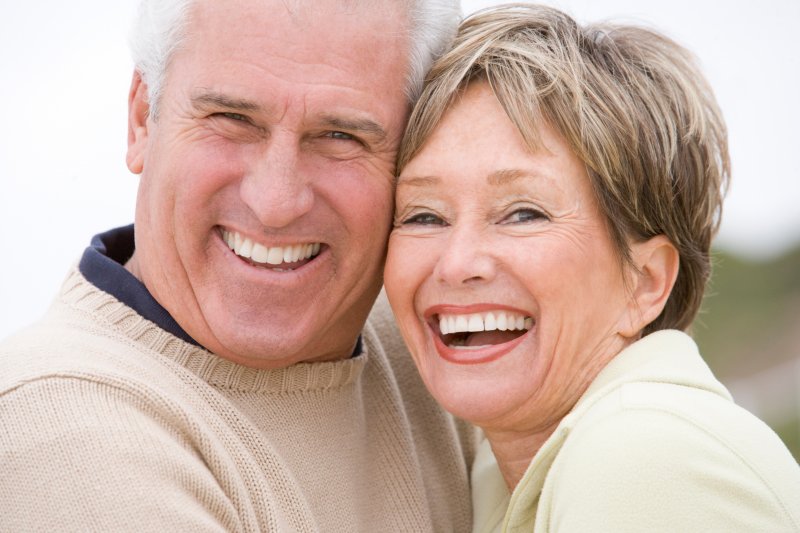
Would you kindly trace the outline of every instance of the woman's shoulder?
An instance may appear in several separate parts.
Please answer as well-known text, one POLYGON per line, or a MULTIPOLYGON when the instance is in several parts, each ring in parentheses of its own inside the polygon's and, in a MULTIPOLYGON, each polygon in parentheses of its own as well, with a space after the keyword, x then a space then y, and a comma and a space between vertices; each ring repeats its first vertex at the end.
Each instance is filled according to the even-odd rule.
POLYGON ((706 390, 668 382, 633 382, 622 384, 596 401, 575 420, 549 473, 542 493, 549 515, 548 522, 557 518, 569 521, 594 518, 609 522, 610 529, 624 531, 624 523, 633 523, 641 530, 687 530, 704 523, 713 529, 723 525, 725 531, 800 531, 800 469, 783 443, 766 424, 725 397, 706 390))

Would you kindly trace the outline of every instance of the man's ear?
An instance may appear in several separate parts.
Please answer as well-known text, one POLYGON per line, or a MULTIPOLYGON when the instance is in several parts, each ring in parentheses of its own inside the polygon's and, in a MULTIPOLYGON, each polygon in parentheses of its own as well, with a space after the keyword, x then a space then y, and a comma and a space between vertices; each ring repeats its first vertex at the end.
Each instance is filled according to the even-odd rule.
POLYGON ((641 330, 658 317, 664 308, 672 290, 679 271, 679 255, 677 250, 670 240, 664 235, 658 235, 644 242, 634 243, 631 247, 631 257, 637 269, 629 278, 631 299, 626 317, 620 327, 620 334, 628 338, 634 338, 638 336, 641 330))
POLYGON ((132 173, 139 174, 143 171, 144 157, 147 144, 148 130, 148 119, 150 111, 147 86, 138 71, 134 71, 129 94, 128 105, 129 109, 128 116, 128 149, 126 159, 127 166, 132 173))

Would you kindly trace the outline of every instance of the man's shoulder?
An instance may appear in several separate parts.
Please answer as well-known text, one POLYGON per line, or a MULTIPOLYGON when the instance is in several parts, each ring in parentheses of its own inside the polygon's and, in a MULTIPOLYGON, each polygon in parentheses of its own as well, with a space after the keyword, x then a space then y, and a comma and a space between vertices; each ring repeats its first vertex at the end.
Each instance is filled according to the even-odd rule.
POLYGON ((367 324, 365 328, 365 332, 374 334, 375 338, 385 349, 389 353, 408 356, 408 351, 396 323, 394 315, 384 290, 381 290, 374 304, 368 317, 367 324))
POLYGON ((134 312, 104 293, 95 289, 86 291, 85 298, 96 302, 84 305, 74 305, 64 294, 63 290, 41 319, 0 341, 0 394, 28 383, 71 379, 76 381, 115 384, 120 387, 154 387, 169 376, 164 367, 166 363, 151 349, 135 340, 137 333, 125 332, 125 327, 142 330, 138 334, 152 337, 157 328, 153 324, 142 325, 145 321, 134 312), (114 308, 102 311, 94 308, 114 308))
POLYGON ((404 397, 406 402, 431 404, 437 407, 434 400, 427 391, 396 323, 395 318, 384 292, 382 290, 371 311, 364 329, 364 338, 370 358, 374 359, 373 363, 386 366, 387 372, 391 374, 391 380, 398 384, 400 394, 404 397))
MULTIPOLYGON (((94 325, 45 320, 22 331, 0 344, 0 462, 5 467, 0 485, 0 523, 14 530, 55 529, 82 530, 89 524, 101 530, 135 529, 142 530, 203 528, 213 520, 220 520, 220 529, 233 530, 246 519, 257 529, 249 498, 243 491, 239 467, 256 477, 260 472, 236 432, 242 427, 225 419, 237 417, 229 405, 214 409, 205 405, 217 398, 179 367, 148 353, 98 322, 94 325), (231 494, 242 496, 237 512, 231 512, 231 494), (229 461, 234 454, 239 462, 229 461)), ((273 460, 275 476, 284 475, 280 461, 273 460)), ((263 500, 264 512, 272 512, 273 500, 263 500)))
POLYGON ((364 330, 367 345, 371 351, 370 357, 386 361, 390 381, 396 385, 395 390, 400 397, 415 432, 421 433, 428 432, 437 435, 431 440, 444 439, 448 431, 459 443, 459 451, 467 465, 471 465, 475 455, 480 437, 480 433, 474 426, 454 417, 445 411, 430 394, 425 386, 399 330, 384 291, 382 290, 373 307, 364 330))
POLYGON ((103 367, 108 367, 108 358, 97 357, 100 344, 113 348, 114 340, 100 323, 89 324, 83 323, 79 325, 55 316, 52 308, 44 317, 20 330, 0 342, 0 392, 19 381, 26 382, 50 376, 67 375, 74 372, 87 376, 101 372, 103 367))
POLYGON ((364 329, 364 338, 371 358, 384 360, 395 380, 401 385, 404 393, 408 391, 417 396, 427 398, 428 394, 414 364, 413 360, 396 323, 394 315, 383 290, 382 290, 371 311, 364 329))

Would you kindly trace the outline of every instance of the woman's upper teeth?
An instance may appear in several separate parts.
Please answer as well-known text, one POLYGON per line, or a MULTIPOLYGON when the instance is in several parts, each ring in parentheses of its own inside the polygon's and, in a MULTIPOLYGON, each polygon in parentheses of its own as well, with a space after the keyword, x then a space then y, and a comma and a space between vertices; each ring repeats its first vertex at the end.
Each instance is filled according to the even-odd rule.
POLYGON ((281 246, 267 247, 248 238, 243 237, 237 232, 230 232, 223 229, 222 234, 223 239, 231 250, 237 255, 251 260, 256 263, 275 265, 286 263, 293 263, 310 258, 318 254, 321 247, 320 243, 310 243, 281 246))
POLYGON ((441 334, 447 334, 498 330, 503 331, 528 330, 532 328, 533 324, 532 318, 521 314, 509 311, 498 310, 487 312, 455 315, 451 314, 439 314, 439 326, 441 334))

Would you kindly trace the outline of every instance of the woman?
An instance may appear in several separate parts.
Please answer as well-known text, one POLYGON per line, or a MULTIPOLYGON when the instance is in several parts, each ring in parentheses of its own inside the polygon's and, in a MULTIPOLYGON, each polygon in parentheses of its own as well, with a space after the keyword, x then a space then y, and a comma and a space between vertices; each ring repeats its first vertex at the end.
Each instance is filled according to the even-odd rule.
POLYGON ((386 289, 406 341, 428 389, 447 410, 482 427, 489 442, 479 454, 473 473, 476 531, 547 531, 798 531, 800 527, 800 470, 783 444, 767 426, 735 404, 704 363, 686 330, 697 312, 710 271, 709 246, 717 228, 729 172, 726 129, 713 95, 685 50, 656 32, 625 26, 580 26, 563 13, 545 7, 516 5, 481 12, 463 23, 454 48, 435 65, 428 84, 413 113, 400 154, 395 219, 385 274, 386 289))

